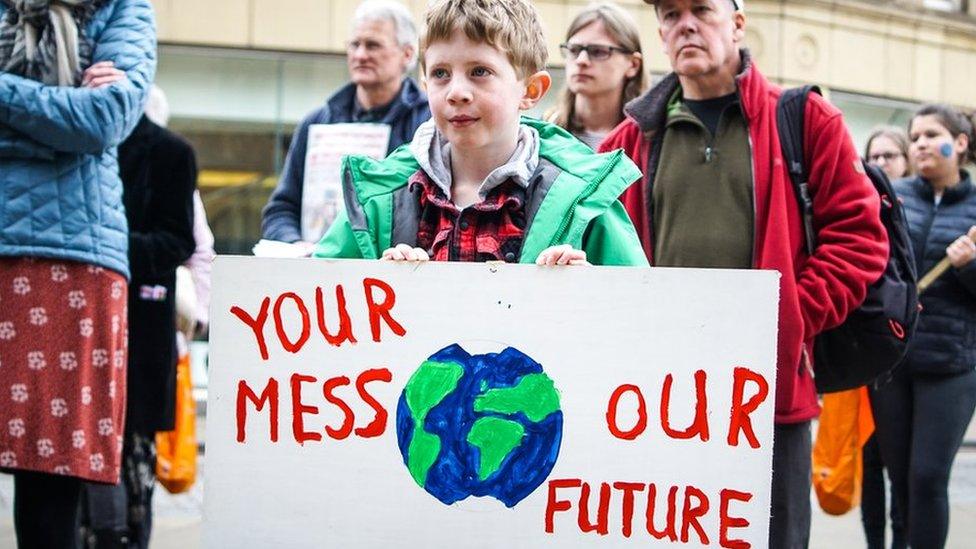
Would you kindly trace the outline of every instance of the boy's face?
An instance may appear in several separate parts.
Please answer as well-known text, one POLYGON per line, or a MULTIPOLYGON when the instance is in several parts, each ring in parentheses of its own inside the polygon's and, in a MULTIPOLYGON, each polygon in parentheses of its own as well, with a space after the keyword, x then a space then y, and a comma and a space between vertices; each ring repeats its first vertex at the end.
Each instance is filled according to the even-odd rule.
POLYGON ((544 71, 523 79, 519 77, 505 53, 487 44, 470 40, 462 31, 455 29, 450 39, 429 44, 425 53, 424 73, 432 115, 438 130, 451 144, 453 150, 480 150, 486 153, 505 154, 504 148, 514 148, 519 122, 519 111, 533 107, 548 88, 550 80, 544 71))

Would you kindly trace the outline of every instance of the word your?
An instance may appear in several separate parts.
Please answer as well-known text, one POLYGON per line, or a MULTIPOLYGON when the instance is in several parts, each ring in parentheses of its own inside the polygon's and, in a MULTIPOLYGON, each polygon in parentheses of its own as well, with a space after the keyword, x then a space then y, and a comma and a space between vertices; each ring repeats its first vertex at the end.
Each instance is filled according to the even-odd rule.
MULTIPOLYGON (((324 399, 342 412, 344 419, 338 427, 324 426, 325 435, 335 440, 342 440, 353 434, 362 438, 378 437, 386 431, 388 412, 367 390, 366 385, 373 382, 392 382, 392 373, 386 368, 365 370, 356 377, 355 387, 359 397, 373 412, 373 418, 364 426, 355 428, 356 418, 354 412, 345 399, 337 394, 337 390, 353 383, 348 376, 339 376, 326 379, 322 382, 322 394, 324 399)), ((269 429, 269 440, 277 443, 279 436, 279 401, 280 391, 278 379, 271 377, 259 395, 243 379, 238 382, 236 405, 237 442, 245 443, 248 408, 249 402, 258 413, 268 407, 269 429)), ((319 384, 317 377, 295 373, 291 376, 289 382, 291 397, 292 429, 294 440, 301 445, 309 441, 317 442, 323 440, 323 433, 317 430, 305 430, 305 415, 319 415, 319 407, 302 402, 302 384, 319 384)))
MULTIPOLYGON (((264 297, 256 316, 236 305, 229 310, 252 330, 261 358, 266 361, 270 358, 264 329, 271 311, 276 337, 282 349, 290 353, 298 353, 310 338, 312 329, 309 308, 301 297, 293 292, 285 292, 276 297, 272 308, 271 297, 264 297), (285 333, 284 312, 297 316, 300 321, 301 330, 297 335, 285 333), (286 303, 292 304, 286 309, 286 303)), ((395 292, 387 282, 373 278, 364 278, 362 281, 372 340, 380 343, 382 322, 396 335, 402 337, 407 331, 392 317, 392 310, 396 302, 395 292), (378 293, 382 293, 382 299, 377 298, 378 293)), ((346 304, 345 290, 342 285, 335 285, 335 292, 338 327, 334 333, 328 327, 322 287, 316 287, 314 309, 319 333, 329 344, 339 347, 345 343, 356 344, 356 339, 346 304)))

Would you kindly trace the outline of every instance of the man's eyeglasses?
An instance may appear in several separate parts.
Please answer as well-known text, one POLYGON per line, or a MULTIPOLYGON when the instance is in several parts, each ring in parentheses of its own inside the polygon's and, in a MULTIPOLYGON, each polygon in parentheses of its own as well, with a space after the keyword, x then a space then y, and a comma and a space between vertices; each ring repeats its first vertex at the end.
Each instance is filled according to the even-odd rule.
POLYGON ((903 155, 901 153, 893 152, 886 152, 882 153, 873 154, 868 156, 868 161, 871 163, 878 163, 883 159, 887 162, 891 162, 903 155))
POLYGON ((600 61, 608 59, 614 52, 619 52, 623 54, 631 54, 633 51, 620 47, 607 45, 587 44, 565 43, 560 45, 560 51, 564 59, 569 60, 574 60, 578 58, 580 53, 585 51, 589 59, 595 61, 600 61))

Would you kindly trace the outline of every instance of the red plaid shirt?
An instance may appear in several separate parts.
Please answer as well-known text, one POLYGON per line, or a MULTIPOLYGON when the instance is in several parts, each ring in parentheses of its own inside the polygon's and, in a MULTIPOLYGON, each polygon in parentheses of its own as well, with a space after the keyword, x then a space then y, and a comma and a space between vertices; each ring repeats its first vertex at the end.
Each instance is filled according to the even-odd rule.
POLYGON ((446 197, 444 193, 423 170, 418 170, 411 178, 409 184, 412 191, 420 189, 420 216, 417 238, 417 246, 426 250, 432 260, 473 262, 498 261, 514 262, 519 259, 526 223, 524 207, 525 190, 515 182, 510 179, 491 190, 485 200, 461 210, 446 197))

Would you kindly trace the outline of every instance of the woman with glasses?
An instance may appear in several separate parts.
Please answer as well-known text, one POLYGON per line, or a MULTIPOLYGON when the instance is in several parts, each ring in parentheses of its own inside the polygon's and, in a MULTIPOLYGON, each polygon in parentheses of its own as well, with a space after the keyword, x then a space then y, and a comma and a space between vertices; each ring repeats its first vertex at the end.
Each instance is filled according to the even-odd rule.
POLYGON ((868 163, 878 166, 888 177, 892 182, 912 174, 911 166, 908 161, 909 142, 904 130, 891 126, 883 126, 875 129, 868 138, 865 148, 865 158, 868 163))
MULTIPOLYGON (((884 466, 876 436, 872 435, 863 448, 863 463, 861 517, 868 549, 885 549, 886 514, 886 490, 884 472, 884 466)), ((880 126, 872 131, 866 143, 864 156, 867 162, 878 166, 892 182, 913 174, 908 160, 909 141, 905 131, 900 128, 892 126, 880 126)), ((892 538, 891 549, 902 549, 906 547, 902 518, 894 498, 892 498, 890 512, 892 538)))
POLYGON ((591 5, 578 14, 571 23, 560 49, 566 64, 566 84, 559 97, 557 106, 546 115, 546 119, 566 129, 594 150, 606 135, 624 118, 623 105, 639 95, 647 87, 647 80, 643 67, 639 30, 635 20, 623 9, 613 3, 600 3, 591 5))

